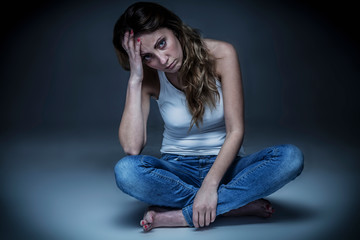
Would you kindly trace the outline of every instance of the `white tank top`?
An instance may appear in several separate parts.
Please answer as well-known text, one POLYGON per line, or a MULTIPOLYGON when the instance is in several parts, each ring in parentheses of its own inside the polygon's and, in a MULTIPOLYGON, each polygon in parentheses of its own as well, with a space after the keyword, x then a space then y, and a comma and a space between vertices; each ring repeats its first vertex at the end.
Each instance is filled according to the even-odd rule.
MULTIPOLYGON (((158 74, 160 83, 160 90, 159 97, 157 101, 162 118, 164 122, 164 128, 162 146, 160 152, 181 155, 218 155, 219 152, 226 138, 226 131, 224 117, 223 98, 220 81, 217 81, 217 85, 220 96, 219 102, 218 100, 215 108, 211 108, 206 106, 203 118, 203 124, 199 123, 199 129, 195 124, 189 132, 190 123, 192 119, 192 117, 187 107, 185 94, 169 82, 164 72, 158 70, 158 74)), ((240 156, 244 155, 242 146, 238 154, 240 156)))

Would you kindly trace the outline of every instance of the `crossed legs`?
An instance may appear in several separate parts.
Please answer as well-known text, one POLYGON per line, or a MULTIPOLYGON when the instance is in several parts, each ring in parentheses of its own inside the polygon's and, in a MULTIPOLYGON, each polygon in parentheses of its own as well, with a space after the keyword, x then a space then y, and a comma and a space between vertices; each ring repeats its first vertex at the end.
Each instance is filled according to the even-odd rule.
MULTIPOLYGON (((119 161, 115 168, 116 181, 119 188, 126 193, 155 207, 149 207, 140 223, 146 232, 157 227, 181 227, 188 226, 193 227, 192 218, 192 203, 198 189, 194 184, 189 184, 189 181, 182 181, 189 178, 181 175, 186 172, 183 165, 177 165, 172 161, 157 159, 153 157, 140 155, 138 156, 128 156, 119 161)), ((274 192, 293 179, 301 173, 303 166, 303 157, 301 151, 293 145, 280 145, 271 147, 245 157, 237 158, 232 165, 224 178, 224 183, 219 187, 218 194, 218 200, 217 215, 228 216, 237 216, 252 215, 262 217, 270 217, 273 212, 271 205, 264 197, 274 192)))

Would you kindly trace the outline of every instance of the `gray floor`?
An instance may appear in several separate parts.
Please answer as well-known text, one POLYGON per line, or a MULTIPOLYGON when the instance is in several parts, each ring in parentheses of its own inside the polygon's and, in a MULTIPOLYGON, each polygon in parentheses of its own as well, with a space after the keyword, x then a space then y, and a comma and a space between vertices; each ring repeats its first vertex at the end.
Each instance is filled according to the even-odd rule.
MULTIPOLYGON (((284 129, 280 131, 273 127, 249 127, 245 140, 246 152, 252 152, 270 145, 290 142, 296 144, 304 151, 306 164, 303 174, 280 190, 269 197, 277 210, 272 219, 264 220, 250 217, 242 218, 219 218, 211 227, 198 230, 187 228, 171 228, 156 229, 146 234, 138 225, 146 205, 122 193, 115 185, 113 173, 113 166, 122 155, 117 139, 116 132, 105 131, 96 133, 86 133, 79 131, 40 132, 29 134, 6 134, 1 139, 1 189, 2 225, 3 239, 107 239, 195 239, 200 240, 223 239, 323 239, 356 238, 358 223, 357 192, 359 188, 357 142, 349 141, 320 132, 284 129)), ((161 136, 150 130, 150 144, 143 152, 157 155, 161 136)))

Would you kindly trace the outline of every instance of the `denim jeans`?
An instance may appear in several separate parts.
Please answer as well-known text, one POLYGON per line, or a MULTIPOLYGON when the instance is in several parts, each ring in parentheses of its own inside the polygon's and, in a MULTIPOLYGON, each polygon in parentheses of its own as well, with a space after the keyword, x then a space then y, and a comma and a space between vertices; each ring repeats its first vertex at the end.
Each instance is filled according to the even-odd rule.
MULTIPOLYGON (((167 154, 163 154, 160 159, 151 156, 141 155, 130 155, 123 158, 115 165, 115 175, 117 186, 125 193, 139 200, 147 203, 153 205, 170 207, 178 209, 182 209, 183 214, 189 226, 193 227, 192 214, 193 201, 202 182, 215 160, 217 156, 187 156, 167 154)), ((303 168, 303 154, 297 147, 288 144, 270 147, 255 153, 242 157, 236 157, 223 178, 218 190, 218 202, 216 214, 220 215, 243 206, 255 200, 262 198, 271 194, 298 176, 301 172, 303 168)))

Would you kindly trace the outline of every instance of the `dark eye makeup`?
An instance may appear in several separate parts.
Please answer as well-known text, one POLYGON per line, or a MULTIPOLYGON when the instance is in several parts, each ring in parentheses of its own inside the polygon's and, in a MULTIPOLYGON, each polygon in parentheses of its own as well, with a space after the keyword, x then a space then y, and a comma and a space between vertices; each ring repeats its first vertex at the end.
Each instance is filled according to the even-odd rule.
POLYGON ((165 38, 161 39, 158 43, 158 48, 163 49, 166 45, 166 39, 165 38))
MULTIPOLYGON (((167 43, 166 42, 166 38, 163 38, 159 40, 156 45, 156 48, 163 49, 165 48, 167 43)), ((151 59, 152 55, 150 54, 146 54, 142 55, 142 60, 145 62, 149 62, 151 59)))

